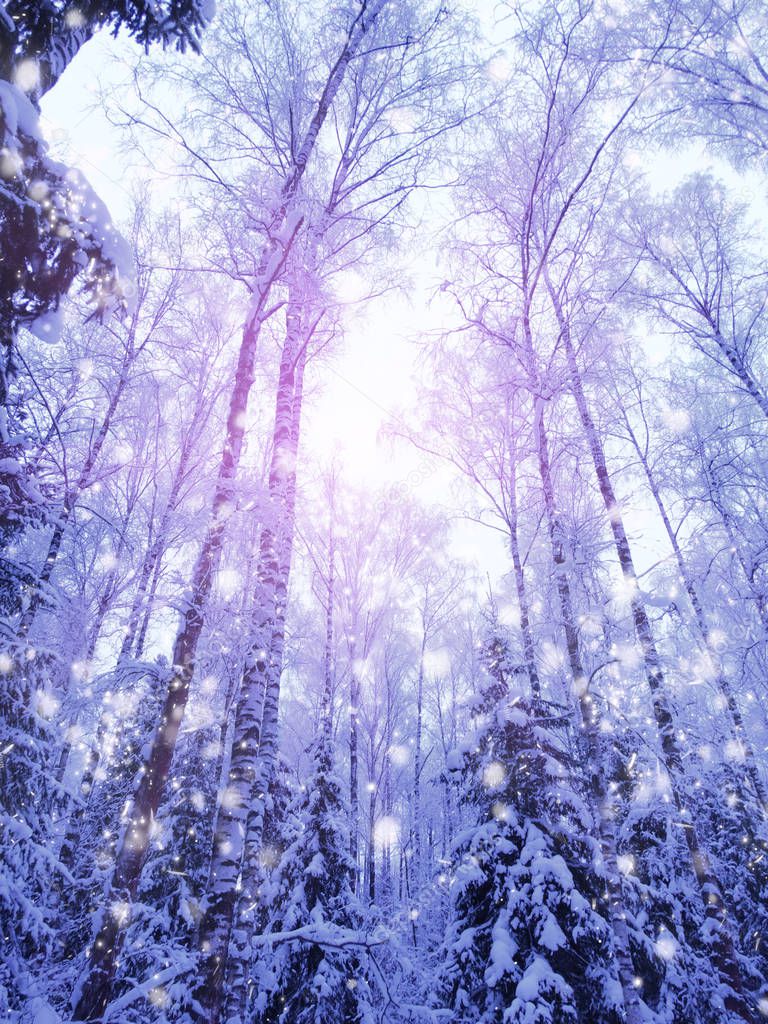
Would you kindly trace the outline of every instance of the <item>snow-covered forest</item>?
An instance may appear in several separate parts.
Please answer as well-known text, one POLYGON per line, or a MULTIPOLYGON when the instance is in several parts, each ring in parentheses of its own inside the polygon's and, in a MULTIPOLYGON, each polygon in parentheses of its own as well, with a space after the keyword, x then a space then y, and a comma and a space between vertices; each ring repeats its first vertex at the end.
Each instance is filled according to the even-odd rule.
POLYGON ((19 1024, 758 1024, 768 1016, 768 18, 763 0, 216 0, 2 0, 0 33, 0 1023, 19 1024))

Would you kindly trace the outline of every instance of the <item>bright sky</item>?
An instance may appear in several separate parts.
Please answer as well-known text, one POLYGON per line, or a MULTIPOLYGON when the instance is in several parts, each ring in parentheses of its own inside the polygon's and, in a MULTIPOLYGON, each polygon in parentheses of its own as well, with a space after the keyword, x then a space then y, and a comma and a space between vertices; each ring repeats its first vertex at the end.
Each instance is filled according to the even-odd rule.
MULTIPOLYGON (((453 508, 452 477, 445 469, 434 469, 413 446, 379 437, 383 426, 402 430, 418 396, 415 382, 418 335, 439 325, 440 308, 428 304, 434 283, 430 266, 412 259, 404 268, 413 282, 409 294, 390 294, 377 300, 349 320, 342 349, 320 368, 320 389, 313 389, 305 414, 302 447, 305 459, 325 462, 333 450, 340 453, 346 478, 358 487, 404 487, 424 503, 453 508)), ((53 154, 82 170, 118 221, 127 212, 132 173, 120 151, 121 134, 110 125, 99 101, 99 84, 116 85, 127 73, 119 57, 135 58, 135 44, 102 33, 86 45, 68 69, 60 84, 43 99, 43 124, 53 154)), ((488 571, 495 580, 509 572, 509 560, 499 533, 457 519, 452 554, 478 566, 481 578, 488 571)), ((629 154, 649 172, 653 189, 662 192, 675 187, 688 173, 712 164, 699 145, 690 145, 685 153, 629 154)), ((715 165, 718 173, 727 173, 730 185, 764 217, 766 209, 759 179, 738 175, 723 165, 715 165)), ((172 196, 173 183, 166 181, 160 195, 172 196)), ((360 284, 351 281, 351 299, 360 284)), ((646 534, 650 549, 657 546, 646 534)))
MULTIPOLYGON (((320 368, 321 386, 308 403, 303 426, 302 449, 306 458, 327 460, 331 451, 339 451, 347 478, 357 486, 405 488, 426 505, 452 506, 451 475, 444 469, 428 467, 424 456, 409 444, 380 438, 380 431, 388 425, 402 430, 417 393, 415 382, 417 348, 413 342, 420 332, 437 327, 436 312, 429 304, 431 270, 418 262, 406 268, 415 283, 408 295, 391 293, 374 301, 361 314, 350 318, 341 351, 320 368)), ((135 44, 102 33, 82 48, 58 86, 43 98, 43 127, 53 155, 81 169, 118 222, 127 213, 132 172, 120 150, 122 134, 110 124, 99 101, 100 87, 118 84, 127 72, 119 57, 135 58, 135 44)), ((459 559, 477 563, 481 578, 488 572, 495 579, 509 571, 508 559, 498 534, 472 523, 456 520, 452 553, 459 559)), ((360 283, 350 281, 351 299, 360 283)))

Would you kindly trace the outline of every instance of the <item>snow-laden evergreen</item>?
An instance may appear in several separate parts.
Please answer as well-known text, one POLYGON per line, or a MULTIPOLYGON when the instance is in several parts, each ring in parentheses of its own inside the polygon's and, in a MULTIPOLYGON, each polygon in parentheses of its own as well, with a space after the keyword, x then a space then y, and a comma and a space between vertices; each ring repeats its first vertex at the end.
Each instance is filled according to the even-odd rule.
POLYGON ((620 991, 612 971, 610 925, 606 917, 598 847, 590 837, 589 813, 572 777, 575 767, 556 730, 563 722, 562 708, 526 697, 515 676, 506 641, 495 629, 488 639, 488 672, 474 705, 476 734, 453 754, 451 766, 461 801, 475 819, 455 838, 452 856, 451 910, 440 972, 440 994, 455 1016, 484 1024, 537 1024, 545 1022, 590 1020, 610 1024, 620 1020, 620 991))
POLYGON ((372 959, 377 947, 366 933, 367 917, 352 888, 355 866, 349 854, 349 811, 342 784, 335 767, 333 746, 324 731, 310 749, 311 766, 302 788, 287 809, 283 830, 285 849, 271 877, 262 885, 261 896, 267 908, 264 925, 253 949, 252 993, 242 1019, 262 1023, 329 1024, 337 1019, 360 1023, 377 1020, 376 1008, 382 996, 372 959))

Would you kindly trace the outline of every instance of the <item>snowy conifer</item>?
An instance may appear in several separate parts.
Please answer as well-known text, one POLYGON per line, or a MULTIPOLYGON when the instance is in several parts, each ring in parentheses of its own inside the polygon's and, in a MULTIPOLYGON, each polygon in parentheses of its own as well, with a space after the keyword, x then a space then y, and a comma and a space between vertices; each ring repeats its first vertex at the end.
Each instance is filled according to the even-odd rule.
MULTIPOLYGON (((625 894, 633 957, 644 1002, 666 1022, 680 1024, 693 1020, 705 1024, 725 1024, 733 1019, 723 1004, 718 979, 713 967, 706 924, 685 855, 685 842, 679 818, 667 797, 667 780, 657 765, 637 761, 636 740, 627 734, 614 737, 615 771, 625 894)), ((766 931, 765 905, 768 880, 765 863, 766 837, 759 808, 744 790, 742 774, 735 765, 719 762, 697 764, 697 782, 690 787, 690 802, 708 824, 707 835, 719 876, 734 899, 734 933, 739 940, 742 969, 754 996, 762 998, 766 967, 762 938, 766 931)))
POLYGON ((50 954, 54 937, 51 916, 46 907, 50 887, 66 885, 71 879, 55 853, 55 822, 65 803, 63 790, 57 783, 50 770, 56 745, 56 732, 51 721, 55 712, 55 702, 46 683, 46 667, 42 658, 24 665, 13 664, 7 654, 0 657, 5 660, 0 684, 0 922, 0 1011, 18 1011, 38 992, 36 976, 50 954))
POLYGON ((348 812, 341 782, 334 769, 332 744, 324 733, 315 743, 311 773, 289 810, 294 832, 271 881, 265 887, 265 898, 268 902, 268 921, 264 936, 259 938, 254 966, 253 1018, 254 1024, 331 1024, 336 1021, 359 1022, 375 1019, 372 1011, 378 994, 371 991, 365 943, 364 916, 350 885, 354 867, 349 854, 348 812), (306 937, 282 939, 279 933, 288 933, 301 929, 306 937))
POLYGON ((486 662, 490 673, 478 698, 475 740, 454 753, 451 766, 462 799, 474 814, 474 820, 457 838, 453 851, 450 923, 440 958, 440 997, 457 1018, 482 1024, 537 1024, 588 1021, 600 1024, 619 1022, 616 984, 610 965, 611 931, 603 912, 603 885, 593 865, 597 847, 588 834, 590 823, 586 808, 570 783, 568 757, 552 723, 563 717, 542 701, 533 703, 510 691, 507 646, 497 632, 486 645, 486 662))

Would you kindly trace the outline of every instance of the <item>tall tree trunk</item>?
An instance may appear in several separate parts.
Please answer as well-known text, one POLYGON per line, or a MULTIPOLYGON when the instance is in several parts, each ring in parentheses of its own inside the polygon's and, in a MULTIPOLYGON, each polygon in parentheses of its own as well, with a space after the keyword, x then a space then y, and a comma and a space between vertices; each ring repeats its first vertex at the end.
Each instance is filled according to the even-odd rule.
POLYGON ((753 1021, 753 1015, 744 997, 742 980, 731 936, 723 894, 687 809, 686 784, 682 752, 677 740, 674 717, 668 701, 664 676, 651 625, 641 596, 628 538, 608 470, 602 445, 587 404, 571 338, 569 326, 552 285, 547 282, 567 356, 572 390, 594 465, 600 491, 607 512, 622 573, 631 588, 630 604, 636 636, 641 649, 655 720, 661 743, 662 759, 669 777, 676 809, 686 824, 683 830, 691 858, 691 866, 701 894, 714 963, 726 991, 724 998, 726 1009, 746 1021, 753 1021))
POLYGON ((356 647, 354 637, 350 645, 350 692, 349 715, 349 777, 350 799, 350 854, 353 866, 352 870, 351 887, 353 892, 357 892, 358 885, 359 835, 359 742, 358 715, 361 696, 360 683, 355 665, 356 647))
MULTIPOLYGON (((381 846, 381 884, 380 888, 383 898, 382 902, 385 910, 391 911, 393 901, 392 862, 391 844, 388 836, 384 836, 381 846)), ((390 758, 386 757, 383 772, 383 813, 389 819, 392 815, 392 791, 390 758)))
POLYGON ((606 778, 606 758, 594 702, 589 690, 587 676, 582 663, 570 585, 566 565, 565 535, 557 509, 551 472, 549 446, 543 419, 543 399, 539 398, 540 387, 534 382, 534 430, 546 517, 569 665, 582 722, 584 739, 588 757, 588 786, 602 854, 608 900, 608 909, 614 940, 614 953, 625 1009, 627 1024, 642 1024, 645 1016, 634 980, 635 975, 631 954, 619 869, 610 793, 606 778))
MULTIPOLYGON (((250 320, 244 333, 227 430, 227 439, 222 456, 209 526, 194 569, 191 594, 174 647, 172 659, 173 670, 155 738, 134 797, 131 819, 120 847, 105 901, 105 909, 117 902, 133 904, 148 846, 151 824, 162 799, 179 730, 188 698, 198 642, 202 630, 204 610, 219 561, 227 521, 232 509, 234 477, 242 446, 246 400, 252 382, 254 356, 260 321, 250 320)), ((101 1018, 109 1001, 114 973, 124 934, 122 918, 103 909, 99 915, 84 974, 73 994, 73 1020, 96 1021, 101 1018)))
POLYGON ((211 871, 212 885, 209 904, 200 926, 201 978, 195 996, 201 1008, 200 1024, 219 1024, 225 999, 224 978, 230 1003, 238 1007, 245 1004, 249 955, 248 916, 253 910, 267 794, 276 760, 279 692, 285 634, 285 617, 294 527, 296 463, 301 409, 301 387, 306 351, 301 302, 288 300, 287 333, 279 373, 269 484, 269 507, 261 535, 253 623, 253 645, 246 662, 236 710, 228 782, 217 813, 211 871), (230 942, 238 906, 248 913, 241 914, 230 955, 230 942))
POLYGON ((369 793, 368 824, 368 842, 366 862, 366 883, 368 903, 372 906, 376 903, 376 864, 374 835, 377 794, 375 790, 369 793))
POLYGON ((140 628, 139 628, 133 652, 133 657, 138 660, 142 657, 154 608, 155 600, 163 565, 163 549, 161 548, 154 564, 151 580, 144 604, 144 611, 140 628))
MULTIPOLYGON (((274 691, 274 702, 268 701, 266 692, 262 692, 261 733, 255 782, 251 788, 252 798, 248 812, 240 871, 240 891, 235 905, 224 978, 224 1021, 248 1020, 248 1000, 252 990, 250 937, 253 931, 252 919, 256 908, 260 875, 263 830, 266 818, 267 793, 272 780, 277 759, 279 687, 279 674, 274 691)), ((296 366, 293 406, 292 441, 294 452, 298 451, 303 393, 303 376, 306 353, 305 347, 296 366)), ((283 664, 283 638, 279 636, 270 656, 270 664, 283 664)), ((288 506, 292 517, 295 486, 295 472, 288 491, 288 506)), ((213 876, 218 866, 212 851, 208 891, 214 888, 213 876)), ((289 568, 293 538, 291 530, 285 554, 289 568)), ((295 456, 287 462, 295 465, 295 456)), ((288 580, 286 575, 286 597, 288 580)))
POLYGON ((712 318, 708 317, 712 329, 713 339, 722 353, 742 387, 757 405, 760 409, 764 416, 768 417, 768 399, 747 367, 741 355, 733 344, 726 339, 712 318))
POLYGON ((324 684, 321 708, 321 727, 326 734, 327 741, 330 743, 332 737, 333 717, 333 702, 334 682, 333 659, 334 630, 333 623, 335 604, 335 512, 334 493, 332 488, 329 505, 328 571, 326 606, 324 661, 324 684))
MULTIPOLYGON (((413 812, 414 857, 413 880, 414 887, 417 892, 423 880, 421 813, 421 775, 423 766, 422 759, 423 702, 424 661, 427 639, 427 630, 426 621, 422 620, 423 627, 419 658, 417 684, 416 731, 414 753, 413 812)), ((424 602, 428 601, 427 595, 424 602)))
MULTIPOLYGON (((694 613, 695 620, 706 654, 711 657, 713 648, 710 628, 694 578, 687 565, 676 533, 672 526, 659 487, 644 452, 627 418, 626 423, 629 436, 644 472, 650 492, 656 505, 676 561, 680 577, 694 613)), ((742 714, 729 678, 719 664, 715 681, 723 699, 731 722, 733 736, 744 753, 745 766, 755 794, 764 812, 768 816, 768 794, 761 778, 755 754, 747 736, 742 714)))
POLYGON ((533 636, 530 620, 530 606, 528 598, 523 563, 520 550, 518 530, 517 473, 514 454, 510 452, 511 463, 508 478, 507 523, 520 616, 520 624, 524 658, 534 703, 541 700, 541 687, 537 669, 533 636))
POLYGON ((150 581, 157 566, 161 562, 172 517, 178 505, 179 497, 187 472, 199 426, 204 417, 205 405, 202 389, 198 394, 192 418, 182 444, 179 458, 172 481, 171 489, 156 532, 155 538, 146 551, 139 574, 138 581, 117 662, 118 670, 130 654, 135 642, 140 615, 145 603, 150 581))

